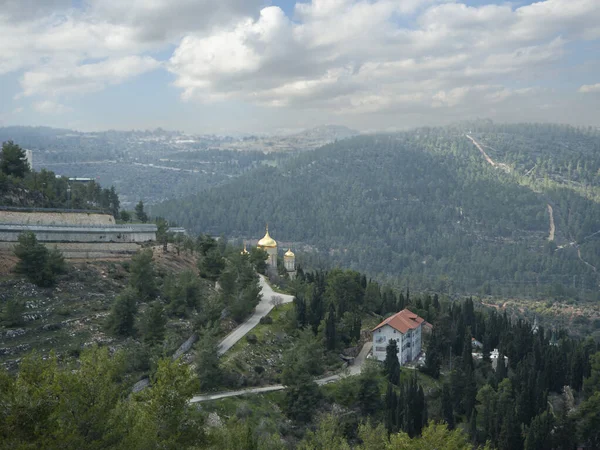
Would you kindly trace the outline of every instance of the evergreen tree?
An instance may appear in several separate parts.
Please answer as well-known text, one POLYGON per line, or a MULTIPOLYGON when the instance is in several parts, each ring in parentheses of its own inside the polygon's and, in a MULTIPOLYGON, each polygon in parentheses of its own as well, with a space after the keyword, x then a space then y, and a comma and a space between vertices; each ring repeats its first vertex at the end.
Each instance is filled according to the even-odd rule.
MULTIPOLYGON (((385 426, 388 434, 398 431, 398 421, 397 414, 398 402, 398 398, 396 392, 392 383, 388 382, 386 391, 385 400, 385 426)), ((404 403, 400 406, 404 409, 404 403)))
POLYGON ((359 386, 357 396, 357 402, 362 414, 365 416, 376 414, 381 406, 379 384, 376 367, 368 365, 365 365, 362 370, 358 382, 359 386))
POLYGON ((442 416, 448 427, 451 431, 454 428, 455 424, 453 406, 450 387, 445 382, 442 387, 441 405, 442 411, 442 416))
POLYGON ((24 303, 16 299, 9 299, 5 304, 3 313, 2 314, 2 322, 4 326, 9 327, 14 327, 21 326, 24 322, 23 314, 25 311, 25 307, 24 303))
POLYGON ((384 361, 384 372, 389 381, 394 385, 398 385, 400 380, 400 365, 398 357, 398 347, 395 339, 391 339, 388 344, 386 348, 386 357, 384 361))
POLYGON ((13 141, 7 141, 2 144, 2 151, 0 159, 0 171, 6 175, 19 178, 23 178, 31 169, 26 159, 25 151, 18 145, 13 143, 13 141))
POLYGON ((334 303, 330 303, 329 311, 326 318, 325 331, 325 341, 327 350, 331 351, 335 350, 337 345, 336 326, 335 308, 333 304, 334 303))
POLYGON ((300 328, 304 328, 307 323, 307 313, 306 302, 303 294, 299 293, 294 297, 294 303, 296 314, 296 320, 300 328))
POLYGON ((225 260, 222 256, 218 248, 212 248, 199 258, 198 263, 198 267, 201 277, 214 281, 218 280, 221 273, 225 267, 225 260))
POLYGON ((196 362, 196 370, 200 383, 200 387, 201 391, 209 391, 215 389, 220 385, 222 374, 219 362, 218 351, 218 342, 214 333, 209 330, 205 330, 202 334, 202 336, 197 345, 196 362))
POLYGON ((165 334, 165 329, 167 321, 166 315, 162 304, 158 301, 153 301, 148 307, 142 320, 142 334, 144 342, 152 346, 160 344, 164 340, 165 334))
POLYGON ((130 267, 131 276, 129 284, 138 293, 140 300, 145 301, 155 297, 157 292, 153 263, 153 254, 151 249, 146 249, 133 256, 130 267))
POLYGON ((144 205, 142 200, 140 200, 138 204, 135 207, 135 214, 137 219, 143 223, 146 223, 148 220, 148 216, 144 210, 144 205))
POLYGON ((134 327, 135 321, 135 316, 137 312, 137 292, 130 288, 126 288, 121 294, 117 296, 113 303, 107 322, 108 329, 114 334, 122 336, 132 336, 135 331, 134 327))
POLYGON ((18 238, 18 243, 14 249, 14 253, 19 259, 15 268, 15 272, 25 275, 32 282, 41 287, 48 287, 53 286, 56 282, 56 275, 65 272, 65 265, 63 255, 56 249, 49 251, 43 244, 38 242, 34 232, 22 232, 18 238))

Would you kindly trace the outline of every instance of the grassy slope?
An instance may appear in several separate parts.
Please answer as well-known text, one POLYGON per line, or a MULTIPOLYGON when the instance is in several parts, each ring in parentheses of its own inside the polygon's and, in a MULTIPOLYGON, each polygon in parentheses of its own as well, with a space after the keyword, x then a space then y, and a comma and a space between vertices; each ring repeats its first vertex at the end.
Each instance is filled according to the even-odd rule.
MULTIPOLYGON (((127 261, 88 261, 71 264, 67 275, 61 277, 56 287, 49 289, 40 288, 9 272, 5 266, 0 282, 0 309, 4 308, 5 302, 9 299, 19 299, 26 303, 25 324, 10 328, 0 326, 0 363, 9 368, 14 368, 18 360, 25 354, 33 350, 46 354, 53 348, 58 354, 78 352, 84 345, 96 343, 119 347, 128 345, 132 343, 105 333, 103 326, 114 299, 125 287, 128 280, 127 261)), ((188 269, 195 270, 195 258, 189 255, 182 254, 178 256, 173 251, 164 256, 161 251, 155 251, 155 267, 158 273, 177 272, 188 269)), ((174 350, 192 334, 192 319, 184 319, 172 318, 168 321, 165 350, 174 350)), ((147 306, 141 303, 138 318, 147 306)))

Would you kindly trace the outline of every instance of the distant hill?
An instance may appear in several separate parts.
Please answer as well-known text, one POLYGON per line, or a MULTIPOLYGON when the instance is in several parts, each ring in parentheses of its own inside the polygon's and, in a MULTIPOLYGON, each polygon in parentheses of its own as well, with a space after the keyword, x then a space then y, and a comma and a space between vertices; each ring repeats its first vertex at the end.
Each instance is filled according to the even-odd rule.
POLYGON ((600 136, 592 130, 577 130, 571 127, 527 125, 499 126, 484 123, 450 128, 421 129, 404 133, 355 137, 303 153, 279 165, 251 171, 228 183, 193 196, 160 205, 155 210, 191 230, 246 238, 260 234, 265 222, 269 222, 275 238, 296 242, 299 247, 317 249, 316 253, 304 252, 304 257, 315 263, 317 259, 366 271, 374 276, 397 279, 450 292, 459 291, 490 293, 533 293, 557 296, 597 296, 600 249, 600 208, 598 204, 600 136), (482 146, 490 146, 488 156, 497 164, 493 167, 468 137, 469 133, 482 146), (548 205, 552 205, 555 224, 554 240, 549 242, 550 212, 548 205))

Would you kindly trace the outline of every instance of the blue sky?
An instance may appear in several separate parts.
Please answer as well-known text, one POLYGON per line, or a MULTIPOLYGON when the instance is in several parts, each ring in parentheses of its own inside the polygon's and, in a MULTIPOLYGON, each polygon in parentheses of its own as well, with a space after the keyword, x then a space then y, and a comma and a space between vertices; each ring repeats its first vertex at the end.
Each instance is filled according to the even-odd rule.
POLYGON ((342 124, 365 131, 399 129, 423 125, 435 125, 486 116, 497 121, 548 121, 600 126, 600 3, 596 0, 552 0, 504 3, 481 0, 311 0, 298 5, 293 0, 156 0, 151 8, 144 0, 45 0, 0 0, 0 125, 43 125, 84 130, 166 128, 198 133, 265 132, 302 129, 325 124, 342 124))

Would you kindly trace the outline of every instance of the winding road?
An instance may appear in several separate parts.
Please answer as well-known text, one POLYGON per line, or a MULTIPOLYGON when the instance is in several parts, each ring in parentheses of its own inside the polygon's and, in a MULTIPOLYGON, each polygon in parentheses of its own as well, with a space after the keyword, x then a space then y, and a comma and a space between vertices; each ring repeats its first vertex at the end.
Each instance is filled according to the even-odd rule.
MULTIPOLYGON (((280 298, 282 304, 293 302, 293 296, 275 292, 267 282, 263 275, 259 275, 261 288, 262 298, 251 317, 246 321, 234 330, 221 341, 218 347, 218 352, 219 356, 223 355, 258 324, 261 318, 266 316, 274 307, 274 300, 280 298)), ((249 394, 256 394, 277 391, 285 389, 284 385, 279 384, 275 385, 267 386, 195 396, 190 401, 190 403, 196 403, 249 394)), ((352 364, 343 372, 315 380, 318 385, 322 385, 337 381, 346 376, 350 376, 360 374, 364 362, 372 347, 372 342, 370 341, 364 344, 360 352, 352 364)))
POLYGON ((237 343, 243 337, 255 327, 257 326, 261 318, 266 316, 274 307, 273 298, 282 298, 282 304, 293 302, 293 296, 285 294, 281 294, 274 291, 268 283, 263 275, 259 275, 259 282, 261 287, 262 297, 253 314, 249 319, 235 329, 220 342, 218 348, 218 355, 221 356, 237 343))
MULTIPOLYGON (((284 390, 285 386, 281 384, 266 386, 253 388, 202 395, 194 396, 190 401, 190 403, 197 403, 225 398, 251 394, 257 394, 270 392, 284 390)), ((333 382, 335 382, 347 376, 353 376, 361 373, 362 366, 366 358, 372 347, 372 342, 370 341, 364 344, 359 354, 355 359, 353 364, 351 365, 343 372, 315 380, 318 385, 324 385, 333 382)))

